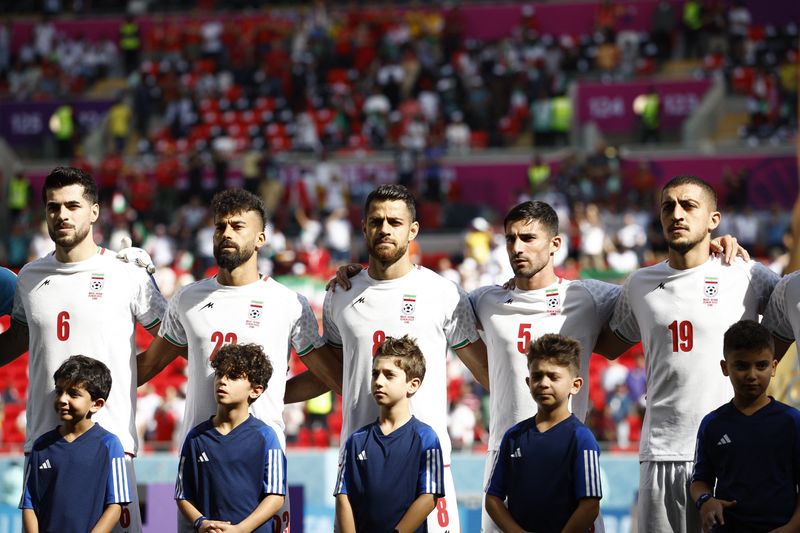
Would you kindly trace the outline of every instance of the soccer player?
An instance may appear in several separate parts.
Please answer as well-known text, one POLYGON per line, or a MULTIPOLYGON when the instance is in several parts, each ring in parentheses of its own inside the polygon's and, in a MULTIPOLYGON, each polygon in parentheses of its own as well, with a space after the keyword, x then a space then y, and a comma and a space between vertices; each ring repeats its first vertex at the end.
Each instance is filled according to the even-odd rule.
POLYGON ((800 412, 766 395, 767 389, 777 367, 772 337, 767 329, 754 321, 744 320, 731 325, 724 337, 722 373, 729 378, 734 390, 734 399, 705 416, 698 431, 696 455, 691 487, 692 498, 700 513, 703 531, 726 532, 753 531, 789 532, 800 531, 800 500, 796 486, 800 480, 800 412))
POLYGON ((669 251, 667 262, 638 270, 626 280, 607 331, 601 337, 595 350, 613 359, 637 341, 642 340, 647 368, 647 402, 640 447, 639 527, 641 531, 696 531, 700 527, 698 514, 688 492, 697 429, 703 416, 731 397, 731 385, 716 371, 724 333, 731 324, 742 319, 756 319, 764 310, 778 277, 759 263, 737 259, 728 267, 717 257, 709 258, 710 235, 720 222, 715 190, 701 179, 691 176, 672 178, 662 189, 660 197, 660 216, 669 251))
POLYGON ((409 244, 419 232, 414 198, 406 188, 398 185, 383 185, 371 192, 366 200, 363 230, 369 256, 369 267, 351 278, 352 288, 348 291, 327 292, 324 305, 323 318, 324 335, 343 365, 343 416, 342 439, 346 440, 355 430, 375 420, 378 408, 369 398, 371 363, 374 354, 387 337, 401 337, 406 334, 414 335, 426 360, 427 378, 411 401, 412 414, 435 429, 442 447, 445 470, 445 497, 437 499, 437 509, 428 517, 428 531, 459 531, 459 525, 454 486, 449 466, 451 446, 447 431, 446 360, 448 349, 452 348, 482 385, 488 389, 486 349, 478 334, 473 313, 466 295, 458 286, 425 268, 413 265, 409 253, 409 244))
POLYGON ((54 373, 53 378, 55 386, 53 407, 61 422, 59 426, 36 439, 27 462, 22 502, 24 530, 28 533, 42 531, 91 531, 95 533, 108 533, 118 524, 123 506, 131 502, 131 487, 128 482, 123 447, 118 438, 94 422, 93 418, 106 404, 112 384, 111 372, 102 362, 82 355, 75 355, 66 360, 54 373))
POLYGON ((17 281, 17 276, 11 271, 0 266, 0 316, 4 316, 10 314, 12 310, 17 281))
POLYGON ((238 531, 273 533, 273 521, 281 522, 277 514, 284 502, 286 491, 286 460, 281 441, 273 429, 250 414, 249 408, 262 394, 272 375, 272 367, 262 348, 255 344, 224 345, 210 364, 214 371, 214 393, 217 404, 216 414, 192 429, 188 434, 182 448, 175 495, 179 509, 197 532, 238 531))
MULTIPOLYGON (((28 264, 20 271, 10 328, 0 336, 0 366, 5 365, 29 349, 29 376, 25 452, 30 453, 34 440, 57 425, 56 414, 50 406, 50 377, 66 358, 75 353, 90 353, 109 367, 114 383, 105 409, 97 413, 95 421, 120 439, 127 457, 126 464, 131 485, 136 486, 131 458, 136 455, 138 443, 134 420, 137 379, 136 368, 135 325, 140 322, 152 335, 157 331, 167 303, 144 269, 117 260, 113 254, 95 243, 92 228, 99 215, 96 183, 86 172, 75 168, 57 167, 46 177, 43 193, 48 231, 55 244, 55 252, 28 264)), ((131 492, 132 503, 121 512, 118 531, 141 531, 137 491, 131 492)))
POLYGON ((599 463, 599 447, 592 434, 568 409, 569 398, 580 390, 584 380, 578 375, 582 349, 576 340, 556 334, 546 334, 531 343, 527 356, 530 375, 524 379, 539 410, 534 416, 513 426, 504 434, 488 486, 485 507, 499 529, 506 533, 527 531, 546 532, 589 532, 599 513, 599 501, 602 497, 599 463))
MULTIPOLYGON (((283 412, 289 352, 292 346, 301 357, 321 349, 326 353, 313 359, 321 365, 328 364, 332 359, 319 334, 318 323, 307 300, 271 278, 260 274, 257 268, 257 251, 267 242, 264 230, 266 215, 263 203, 259 197, 238 188, 217 193, 211 203, 214 219, 214 255, 219 267, 218 274, 183 287, 171 299, 159 335, 139 360, 139 383, 143 384, 179 355, 188 358, 188 385, 183 426, 183 433, 212 416, 216 411, 213 382, 214 374, 211 364, 220 348, 226 344, 253 343, 261 345, 269 359, 274 371, 264 393, 251 405, 251 412, 275 431, 285 447, 283 412)), ((286 509, 280 513, 283 528, 288 528, 289 498, 284 501, 286 509)), ((328 386, 340 391, 338 385, 330 381, 328 386)), ((305 394, 304 399, 316 394, 305 394)))
MULTIPOLYGON (((589 363, 595 342, 610 318, 619 292, 619 286, 593 280, 570 281, 558 277, 554 272, 553 257, 561 245, 556 212, 546 202, 528 201, 511 208, 504 221, 507 251, 515 276, 514 280, 515 290, 494 285, 480 288, 470 293, 470 299, 487 344, 490 382, 491 386, 489 444, 484 474, 484 487, 488 485, 503 435, 512 426, 535 415, 537 406, 524 379, 528 372, 525 356, 532 341, 546 333, 558 333, 578 340, 580 347, 579 375, 586 385, 571 397, 571 410, 579 422, 584 422, 588 406, 589 363)), ((482 518, 483 533, 500 531, 484 508, 482 518)), ((597 521, 596 530, 603 531, 602 519, 597 521)))
POLYGON ((335 489, 337 527, 343 533, 397 533, 426 532, 426 518, 435 507, 436 498, 444 496, 442 452, 438 437, 431 427, 421 422, 411 414, 409 400, 419 390, 425 375, 425 358, 414 340, 406 336, 398 339, 387 338, 377 350, 372 363, 371 393, 380 410, 378 420, 354 432, 346 442, 335 489))

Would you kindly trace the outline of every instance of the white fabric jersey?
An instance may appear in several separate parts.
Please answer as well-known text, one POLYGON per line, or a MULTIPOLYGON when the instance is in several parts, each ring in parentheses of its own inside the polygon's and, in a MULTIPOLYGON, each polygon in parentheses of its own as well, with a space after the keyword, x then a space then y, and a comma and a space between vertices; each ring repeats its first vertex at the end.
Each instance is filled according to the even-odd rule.
POLYGON ((764 315, 762 323, 776 336, 788 342, 793 342, 800 337, 800 271, 796 271, 783 277, 775 287, 764 315))
POLYGON ((513 425, 535 415, 537 407, 525 382, 528 373, 526 353, 530 342, 547 333, 558 333, 577 339, 581 345, 581 363, 580 374, 584 381, 583 387, 571 402, 572 411, 582 422, 585 418, 588 406, 589 376, 589 363, 598 335, 611 316, 621 286, 592 280, 572 281, 561 279, 548 288, 536 290, 507 290, 499 286, 482 287, 469 294, 478 320, 484 332, 487 346, 491 389, 490 400, 490 427, 489 450, 498 450, 503 435, 513 425))
POLYGON ((274 429, 285 447, 284 424, 282 416, 289 355, 292 345, 299 356, 323 345, 317 321, 305 297, 298 294, 270 278, 265 278, 244 286, 224 286, 213 276, 188 285, 179 290, 170 301, 159 335, 179 346, 188 346, 188 385, 181 439, 194 427, 216 413, 216 403, 213 384, 214 372, 210 363, 219 348, 227 344, 255 343, 262 346, 273 367, 273 373, 265 391, 249 408, 253 415, 274 429))
POLYGON ((352 289, 327 292, 324 304, 323 324, 325 337, 329 343, 343 349, 343 423, 341 437, 343 444, 352 432, 374 421, 380 412, 370 393, 372 361, 374 352, 387 337, 401 337, 407 334, 416 339, 426 361, 426 373, 420 388, 411 399, 411 411, 421 421, 433 427, 441 443, 445 465, 449 465, 451 445, 447 430, 447 393, 446 360, 449 346, 457 350, 479 339, 475 319, 466 294, 458 286, 426 268, 416 267, 403 277, 392 280, 373 280, 364 270, 351 279, 352 289))
POLYGON ((642 340, 646 361, 647 385, 647 403, 640 448, 640 458, 644 461, 691 461, 694 456, 696 432, 703 416, 731 399, 733 391, 729 381, 720 371, 719 362, 722 357, 723 337, 729 326, 741 319, 758 320, 778 279, 776 275, 761 264, 738 259, 730 266, 724 266, 719 258, 715 257, 700 266, 685 270, 672 269, 666 262, 634 272, 625 283, 613 315, 610 326, 620 338, 632 343, 642 340))
POLYGON ((52 254, 28 264, 20 271, 12 316, 16 320, 27 325, 29 333, 29 378, 25 451, 29 451, 35 439, 60 423, 53 407, 53 374, 69 356, 80 354, 102 361, 110 369, 112 385, 106 405, 93 419, 119 438, 126 453, 135 454, 139 445, 134 421, 137 380, 135 333, 136 321, 149 328, 159 323, 166 307, 166 301, 144 269, 118 261, 114 253, 98 247, 98 253, 90 259, 75 263, 62 263, 52 254))

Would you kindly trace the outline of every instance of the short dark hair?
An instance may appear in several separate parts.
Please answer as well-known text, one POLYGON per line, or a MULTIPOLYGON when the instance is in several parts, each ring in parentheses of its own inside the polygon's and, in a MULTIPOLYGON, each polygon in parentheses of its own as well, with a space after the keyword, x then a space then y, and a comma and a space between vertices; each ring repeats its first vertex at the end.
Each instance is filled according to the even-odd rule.
POLYGON ((426 366, 424 357, 415 339, 407 335, 397 338, 391 337, 387 337, 383 344, 380 345, 375 354, 374 359, 381 357, 391 358, 397 367, 403 370, 406 374, 407 381, 416 378, 423 380, 426 372, 426 366))
POLYGON ((730 353, 741 350, 758 351, 766 349, 774 356, 774 341, 772 335, 768 329, 762 325, 752 320, 740 320, 729 327, 724 335, 723 348, 723 354, 726 359, 730 353))
POLYGON ((557 365, 569 368, 573 376, 579 375, 580 369, 580 365, 581 347, 580 342, 570 337, 558 334, 545 334, 534 341, 530 343, 527 353, 527 359, 528 369, 534 361, 550 360, 554 361, 557 365))
POLYGON ((258 196, 248 191, 239 188, 221 191, 214 195, 211 202, 211 208, 215 217, 225 215, 244 213, 250 211, 256 212, 261 217, 262 226, 266 223, 267 217, 266 210, 262 199, 258 196))
POLYGON ((90 395, 93 400, 102 399, 107 400, 112 384, 112 377, 109 369, 105 364, 98 360, 82 355, 73 355, 62 363, 53 375, 54 385, 62 382, 72 386, 85 389, 90 395))
POLYGON ((513 207, 508 213, 504 220, 504 230, 510 224, 518 221, 537 222, 547 231, 550 236, 554 236, 558 235, 559 223, 558 215, 550 205, 544 202, 538 201, 527 201, 513 207))
POLYGON ((60 166, 53 169, 46 177, 42 191, 42 200, 46 203, 46 194, 49 189, 58 189, 76 184, 83 186, 83 196, 90 204, 94 204, 98 203, 98 191, 96 183, 92 177, 85 171, 77 168, 60 166))
POLYGON ((251 343, 249 344, 232 344, 221 347, 211 363, 216 375, 236 379, 245 378, 254 386, 260 385, 266 388, 273 372, 273 368, 262 347, 257 344, 251 343))
POLYGON ((711 203, 710 209, 716 210, 718 201, 716 192, 710 184, 704 180, 695 176, 687 175, 681 175, 671 178, 662 188, 661 193, 669 189, 684 185, 694 185, 702 189, 707 195, 711 203))
POLYGON ((414 196, 405 186, 397 184, 384 184, 370 192, 366 199, 364 208, 365 216, 368 212, 372 202, 398 201, 403 201, 406 205, 411 217, 411 222, 416 221, 416 202, 414 196))

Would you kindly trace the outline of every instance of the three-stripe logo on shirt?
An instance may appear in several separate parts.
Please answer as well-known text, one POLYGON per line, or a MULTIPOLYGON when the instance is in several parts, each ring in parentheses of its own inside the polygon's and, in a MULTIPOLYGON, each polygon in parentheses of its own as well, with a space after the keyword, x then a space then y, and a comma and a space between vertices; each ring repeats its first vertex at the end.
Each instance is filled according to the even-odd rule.
POLYGON ((39 467, 40 470, 48 469, 52 469, 52 466, 49 460, 50 459, 46 459, 39 467))
POLYGON ((284 488, 285 484, 284 479, 285 474, 284 469, 283 453, 281 449, 268 449, 267 466, 266 493, 273 494, 284 494, 285 490, 284 488))
POLYGON ((602 497, 602 492, 600 476, 599 457, 599 452, 595 450, 584 450, 583 453, 586 494, 587 497, 602 497))
POLYGON ((113 501, 117 503, 123 503, 131 501, 129 484, 127 474, 127 467, 125 457, 116 457, 112 459, 112 466, 113 501))
POLYGON ((357 456, 357 460, 362 461, 366 461, 367 459, 367 457, 366 450, 362 450, 357 456))
POLYGON ((719 446, 727 444, 730 444, 732 441, 728 435, 724 434, 722 438, 718 441, 717 445, 719 446))
POLYGON ((197 461, 198 463, 209 462, 210 460, 206 453, 204 452, 202 452, 197 461))
POLYGON ((437 494, 444 494, 444 486, 442 478, 442 455, 440 449, 430 449, 426 451, 426 466, 424 474, 426 493, 437 494))

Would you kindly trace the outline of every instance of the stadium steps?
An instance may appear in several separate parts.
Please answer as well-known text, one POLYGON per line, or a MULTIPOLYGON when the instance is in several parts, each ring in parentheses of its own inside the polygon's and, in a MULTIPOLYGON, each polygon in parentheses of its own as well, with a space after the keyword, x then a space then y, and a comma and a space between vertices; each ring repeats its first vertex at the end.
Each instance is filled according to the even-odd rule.
POLYGON ((127 89, 129 85, 127 79, 123 77, 121 78, 109 78, 99 81, 90 88, 84 96, 88 99, 113 99, 117 97, 119 93, 127 89))
POLYGON ((747 110, 747 98, 743 96, 729 96, 725 99, 724 108, 724 113, 718 122, 717 126, 712 138, 715 142, 735 139, 739 139, 739 131, 741 127, 747 124, 749 117, 747 110))
POLYGON ((680 78, 685 79, 692 78, 695 72, 703 69, 704 65, 702 60, 698 59, 672 59, 665 62, 654 77, 662 79, 671 79, 680 78))

